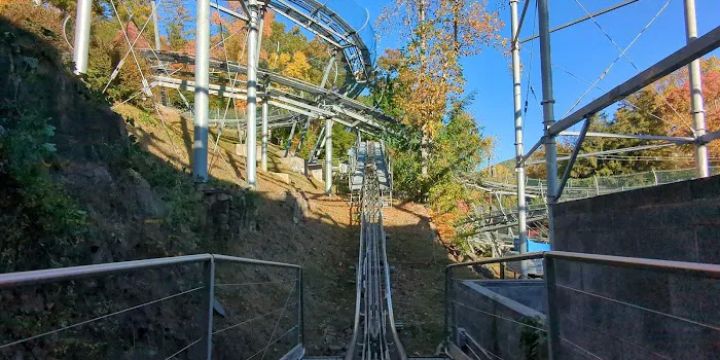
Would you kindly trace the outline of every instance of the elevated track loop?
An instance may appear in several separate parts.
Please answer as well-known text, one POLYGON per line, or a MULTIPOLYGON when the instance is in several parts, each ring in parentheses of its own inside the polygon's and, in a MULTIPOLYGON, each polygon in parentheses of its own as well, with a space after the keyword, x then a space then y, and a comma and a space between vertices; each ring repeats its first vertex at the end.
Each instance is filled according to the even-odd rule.
POLYGON ((363 183, 360 204, 360 222, 361 226, 360 247, 357 271, 356 310, 354 321, 353 335, 344 360, 378 360, 382 359, 401 360, 408 359, 404 349, 399 339, 394 320, 389 267, 386 251, 386 238, 383 226, 382 214, 383 202, 381 196, 377 169, 374 159, 377 153, 375 149, 379 147, 378 143, 368 142, 363 145, 367 147, 368 161, 362 163, 364 167, 363 183))

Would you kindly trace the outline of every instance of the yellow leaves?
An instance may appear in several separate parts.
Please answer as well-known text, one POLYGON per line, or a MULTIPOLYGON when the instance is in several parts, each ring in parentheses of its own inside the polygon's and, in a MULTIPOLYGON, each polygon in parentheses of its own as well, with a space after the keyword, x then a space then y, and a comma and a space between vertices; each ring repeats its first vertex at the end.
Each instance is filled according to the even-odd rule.
POLYGON ((271 70, 280 72, 282 74, 291 77, 303 80, 308 80, 310 69, 311 71, 311 66, 306 55, 301 51, 296 51, 291 55, 288 53, 274 53, 269 56, 268 60, 268 64, 271 70))

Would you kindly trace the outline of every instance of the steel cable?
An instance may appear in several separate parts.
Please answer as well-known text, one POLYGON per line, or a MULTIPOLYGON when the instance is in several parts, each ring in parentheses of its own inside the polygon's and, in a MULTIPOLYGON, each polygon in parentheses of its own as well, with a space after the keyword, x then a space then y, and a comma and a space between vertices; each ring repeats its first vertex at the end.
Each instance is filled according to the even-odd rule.
POLYGON ((187 290, 157 299, 133 306, 117 311, 73 324, 39 334, 28 337, 1 345, 0 344, 0 349, 2 349, 30 341, 67 330, 85 325, 97 321, 138 309, 161 302, 199 290, 205 288, 204 286, 187 290))

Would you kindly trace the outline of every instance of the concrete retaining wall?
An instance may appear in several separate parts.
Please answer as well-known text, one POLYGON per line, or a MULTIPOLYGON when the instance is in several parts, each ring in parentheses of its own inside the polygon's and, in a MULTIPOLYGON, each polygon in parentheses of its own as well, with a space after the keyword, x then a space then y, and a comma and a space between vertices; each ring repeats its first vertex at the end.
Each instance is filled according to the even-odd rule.
MULTIPOLYGON (((720 357, 720 332, 712 328, 720 328, 720 280, 684 274, 621 268, 609 266, 571 263, 560 261, 557 265, 557 303, 560 314, 559 324, 562 341, 561 359, 582 359, 598 357, 604 359, 710 359, 720 357)), ((555 207, 556 250, 711 263, 720 263, 720 177, 675 183, 559 204, 555 207)))
POLYGON ((491 281, 463 281, 454 283, 453 293, 455 301, 452 314, 453 320, 457 327, 465 330, 469 337, 492 358, 494 356, 505 359, 535 359, 540 357, 528 357, 533 336, 537 341, 534 345, 541 349, 545 347, 545 337, 543 332, 532 327, 542 328, 545 317, 544 313, 545 305, 545 290, 543 281, 489 280, 491 281))

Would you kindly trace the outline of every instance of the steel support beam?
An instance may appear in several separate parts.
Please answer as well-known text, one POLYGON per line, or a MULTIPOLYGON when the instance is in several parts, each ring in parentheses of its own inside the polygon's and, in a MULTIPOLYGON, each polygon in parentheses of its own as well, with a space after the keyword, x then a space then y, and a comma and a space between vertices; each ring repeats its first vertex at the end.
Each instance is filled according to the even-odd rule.
POLYGON ((331 71, 336 61, 337 51, 334 51, 326 66, 324 70, 323 76, 320 84, 320 88, 325 88, 331 71))
POLYGON ((214 3, 211 3, 210 6, 226 14, 236 18, 247 22, 249 19, 248 17, 235 11, 214 3))
POLYGON ((568 163, 565 168, 561 179, 558 188, 556 202, 559 200, 570 176, 572 168, 574 165, 579 153, 581 149, 581 146, 584 141, 591 122, 592 117, 588 117, 582 128, 572 152, 568 163))
POLYGON ((257 184, 256 175, 256 160, 257 162, 256 146, 257 84, 257 77, 258 59, 257 55, 258 49, 258 30, 259 4, 257 0, 249 0, 248 4, 249 18, 250 18, 247 45, 247 57, 248 61, 247 70, 247 105, 246 109, 247 117, 246 144, 246 157, 247 183, 252 189, 256 189, 257 184))
MULTIPOLYGON (((527 253, 527 209, 525 189, 525 166, 523 162, 524 149, 523 144, 523 127, 521 81, 522 83, 520 53, 520 45, 517 41, 521 24, 518 20, 518 0, 510 0, 511 24, 511 38, 515 40, 511 44, 512 68, 514 116, 515 138, 516 168, 517 191, 518 229, 518 235, 520 246, 518 251, 522 254, 527 253)), ((527 267, 525 262, 521 262, 521 274, 523 278, 527 278, 527 267)), ((527 0, 523 12, 523 18, 530 1, 527 0)))
POLYGON ((581 121, 588 115, 599 112, 616 102, 621 100, 686 65, 692 61, 706 54, 720 46, 720 25, 689 44, 629 79, 553 125, 550 130, 551 134, 555 135, 581 121))
MULTIPOLYGON (((639 146, 635 146, 627 148, 623 148, 607 150, 580 154, 576 157, 581 158, 594 157, 600 155, 608 155, 622 153, 627 152, 647 150, 667 147, 674 146, 674 144, 669 144, 655 144, 639 146)), ((571 156, 562 156, 557 158, 558 161, 562 161, 569 160, 571 156)), ((534 161, 527 164, 530 165, 534 165, 542 163, 544 161, 534 161)))
POLYGON ((549 28, 548 0, 538 0, 538 9, 541 59, 543 120, 544 128, 544 145, 546 161, 547 183, 548 218, 549 238, 551 245, 554 241, 554 227, 553 206, 557 198, 557 150, 555 136, 550 130, 555 123, 553 86, 552 71, 551 48, 551 42, 549 28))
POLYGON ((333 150, 332 137, 333 119, 327 119, 325 123, 325 187, 325 191, 326 195, 330 195, 332 191, 332 181, 333 177, 332 164, 332 156, 333 150))
POLYGON ((151 7, 152 14, 154 33, 154 40, 155 50, 159 51, 161 48, 160 34, 159 30, 160 24, 158 18, 158 9, 157 7, 159 0, 152 0, 151 3, 152 9, 151 7))
MULTIPOLYGON (((591 19, 605 14, 639 1, 640 0, 625 0, 625 1, 609 7, 600 10, 556 27, 550 30, 550 33, 556 32, 591 19)), ((521 40, 521 43, 529 42, 530 41, 539 38, 539 35, 534 35, 532 36, 521 40)))
POLYGON ((292 142, 297 125, 297 121, 294 121, 291 128, 288 139, 285 149, 284 157, 288 157, 291 148, 292 142))
MULTIPOLYGON (((682 144, 687 144, 695 142, 695 139, 691 137, 683 137, 661 136, 654 135, 634 134, 618 134, 599 132, 587 132, 586 137, 614 138, 627 139, 647 140, 654 141, 665 141, 673 143, 682 144)), ((569 131, 563 131, 558 135, 563 136, 579 136, 581 132, 569 131)))
POLYGON ((92 16, 92 0, 78 0, 77 3, 75 23, 73 54, 73 59, 75 66, 74 74, 86 74, 88 67, 88 62, 90 42, 90 35, 92 16))
POLYGON ((207 165, 208 147, 209 94, 210 24, 210 0, 197 0, 196 5, 196 50, 195 73, 194 96, 194 128, 193 159, 192 163, 193 173, 197 181, 204 182, 208 180, 208 169, 207 165))
POLYGON ((720 131, 718 131, 714 132, 708 133, 703 136, 698 138, 698 142, 699 141, 706 144, 710 142, 720 138, 720 131))
MULTIPOLYGON (((702 90, 702 81, 700 63, 700 59, 695 59, 688 65, 691 103, 691 108, 693 120, 693 129, 696 139, 705 135, 706 131, 706 125, 704 105, 704 100, 702 90)), ((695 0, 684 0, 685 20, 687 40, 688 45, 696 41, 698 37, 695 0)), ((707 145, 700 142, 695 142, 695 159, 698 177, 708 177, 710 174, 709 167, 708 150, 707 145)))

